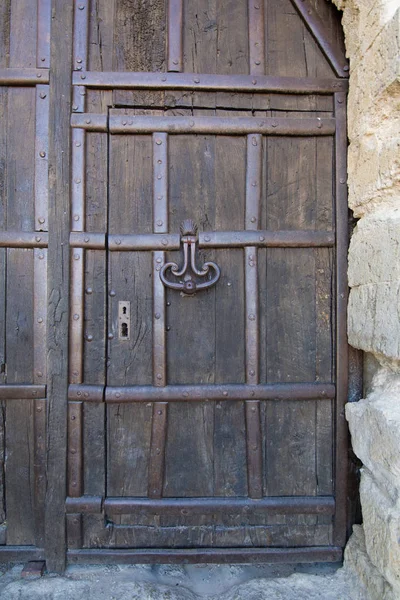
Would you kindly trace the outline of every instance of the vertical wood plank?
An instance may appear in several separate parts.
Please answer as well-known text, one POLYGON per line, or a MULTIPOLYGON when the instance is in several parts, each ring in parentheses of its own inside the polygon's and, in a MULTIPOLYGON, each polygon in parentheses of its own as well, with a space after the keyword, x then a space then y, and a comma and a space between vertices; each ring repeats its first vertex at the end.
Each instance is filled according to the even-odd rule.
POLYGON ((37 2, 33 0, 18 0, 20 1, 11 3, 10 38, 10 67, 15 67, 36 68, 37 22, 37 2))
POLYGON ((48 322, 48 379, 47 383, 48 403, 48 432, 47 473, 48 481, 46 497, 46 550, 47 568, 51 571, 63 571, 65 563, 65 519, 64 512, 66 484, 67 407, 68 365, 69 276, 69 224, 70 208, 69 204, 70 182, 70 131, 71 91, 70 87, 72 50, 72 4, 61 0, 52 0, 51 53, 52 74, 50 91, 49 136, 49 201, 48 322))
POLYGON ((149 467, 148 486, 148 496, 152 498, 161 498, 163 490, 165 451, 167 428, 168 403, 162 402, 156 402, 153 404, 152 427, 149 467))
POLYGON ((348 292, 347 275, 347 258, 348 240, 347 213, 348 209, 347 196, 347 145, 346 122, 346 93, 335 93, 335 114, 337 126, 335 137, 335 155, 336 175, 335 188, 336 212, 336 353, 336 421, 335 482, 336 480, 335 493, 337 507, 335 515, 334 536, 334 543, 343 546, 346 540, 347 506, 347 481, 346 470, 340 467, 347 464, 348 429, 344 413, 344 406, 347 401, 348 383, 348 355, 347 332, 347 296, 348 292))
POLYGON ((167 71, 178 72, 182 70, 182 65, 183 59, 182 55, 183 17, 183 0, 167 0, 168 4, 168 28, 167 47, 168 51, 167 58, 167 71))
MULTIPOLYGON (((46 483, 46 399, 35 400, 34 409, 34 496, 35 528, 35 545, 40 548, 44 547, 45 525, 45 505, 46 483)), ((43 346, 43 352, 45 352, 45 346, 43 346)))
POLYGON ((77 513, 74 513, 66 515, 66 522, 67 538, 68 548, 75 549, 82 548, 83 528, 83 521, 82 514, 77 513))
POLYGON ((245 404, 246 410, 247 453, 248 459, 247 463, 248 479, 248 494, 250 498, 262 498, 262 454, 261 433, 260 410, 260 401, 247 400, 245 404))

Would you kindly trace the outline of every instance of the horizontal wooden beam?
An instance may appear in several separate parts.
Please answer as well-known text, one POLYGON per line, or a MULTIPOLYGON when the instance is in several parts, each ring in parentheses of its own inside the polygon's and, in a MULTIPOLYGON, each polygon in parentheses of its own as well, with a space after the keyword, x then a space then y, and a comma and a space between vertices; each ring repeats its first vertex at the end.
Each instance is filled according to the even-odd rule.
POLYGON ((102 496, 80 496, 78 497, 67 497, 65 506, 67 515, 68 514, 86 513, 93 514, 98 514, 102 512, 102 506, 103 500, 102 496))
POLYGON ((45 84, 49 83, 49 69, 17 68, 6 68, 4 69, 0 69, 0 86, 34 86, 38 84, 45 84))
POLYGON ((307 497, 294 496, 290 497, 265 497, 255 500, 248 498, 170 498, 154 499, 130 497, 106 498, 104 502, 104 509, 107 514, 115 515, 128 514, 181 516, 204 515, 211 515, 221 513, 227 514, 232 512, 236 515, 249 516, 255 513, 260 514, 318 514, 333 515, 335 511, 335 500, 332 496, 320 497, 307 497))
POLYGON ((73 74, 73 85, 105 89, 177 89, 193 91, 208 91, 213 90, 218 91, 279 93, 310 94, 328 94, 340 91, 347 91, 349 83, 345 80, 322 78, 308 78, 257 76, 251 75, 229 75, 178 73, 116 72, 106 72, 89 71, 73 74))
POLYGON ((202 401, 245 400, 249 399, 258 400, 302 400, 333 399, 335 395, 335 385, 326 383, 281 383, 277 384, 262 384, 258 385, 240 384, 230 384, 178 385, 169 385, 164 387, 150 386, 105 387, 105 400, 110 403, 133 402, 178 401, 202 401))
POLYGON ((317 546, 313 547, 281 548, 213 548, 179 549, 140 549, 136 550, 128 549, 94 549, 70 550, 67 554, 67 561, 71 564, 81 563, 94 564, 141 564, 152 563, 156 564, 207 563, 258 563, 262 562, 271 563, 301 563, 324 562, 337 562, 341 561, 343 554, 342 548, 333 546, 317 546))
POLYGON ((47 248, 48 244, 48 233, 43 232, 4 231, 0 231, 0 247, 19 248, 47 248))
POLYGON ((32 399, 46 399, 46 385, 38 385, 34 384, 30 385, 8 384, 2 384, 0 387, 0 400, 10 400, 17 399, 15 400, 32 399))

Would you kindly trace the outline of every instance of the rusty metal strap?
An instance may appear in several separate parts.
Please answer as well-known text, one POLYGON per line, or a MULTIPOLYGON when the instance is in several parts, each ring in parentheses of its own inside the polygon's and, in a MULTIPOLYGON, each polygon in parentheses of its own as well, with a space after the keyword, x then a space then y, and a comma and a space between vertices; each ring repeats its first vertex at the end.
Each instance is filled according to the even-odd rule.
POLYGON ((348 81, 339 79, 314 78, 276 77, 257 75, 229 75, 178 73, 122 72, 106 72, 88 71, 73 74, 73 85, 104 89, 171 89, 195 91, 218 91, 278 93, 313 94, 327 94, 348 90, 348 81))
POLYGON ((104 386, 100 385, 74 384, 70 384, 68 388, 68 401, 100 402, 104 401, 104 386))
POLYGON ((0 231, 0 247, 19 248, 47 248, 48 244, 48 232, 40 232, 4 231, 0 231))
POLYGON ((81 496, 77 497, 66 497, 65 510, 67 514, 85 513, 98 514, 102 512, 103 504, 103 500, 102 496, 81 496))
POLYGON ((41 385, 29 384, 25 385, 11 384, 0 385, 0 400, 11 400, 15 399, 19 400, 24 399, 34 399, 34 400, 46 398, 46 385, 41 385))

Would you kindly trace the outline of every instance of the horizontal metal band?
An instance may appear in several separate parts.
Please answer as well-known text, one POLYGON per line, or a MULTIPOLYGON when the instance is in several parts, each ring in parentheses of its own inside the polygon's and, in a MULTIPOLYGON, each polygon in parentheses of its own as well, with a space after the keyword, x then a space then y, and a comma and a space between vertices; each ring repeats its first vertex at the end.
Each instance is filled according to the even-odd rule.
POLYGON ((4 231, 0 231, 0 247, 19 248, 48 248, 48 233, 42 232, 4 231))
POLYGON ((44 559, 45 557, 45 553, 44 549, 38 548, 34 546, 12 546, 0 545, 0 562, 4 563, 13 562, 20 562, 22 563, 28 561, 44 559))
MULTIPOLYGON (((270 231, 266 230, 250 231, 233 231, 203 232, 199 233, 199 248, 230 248, 251 246, 264 247, 332 247, 335 242, 335 232, 317 231, 270 231)), ((108 237, 108 249, 112 251, 177 250, 180 246, 180 237, 176 234, 132 234, 130 235, 112 235, 108 237)))
POLYGON ((211 400, 215 401, 232 400, 302 400, 331 399, 335 397, 335 385, 318 383, 282 383, 278 384, 268 384, 252 385, 244 384, 171 385, 163 387, 145 386, 105 387, 105 400, 110 403, 131 402, 176 401, 204 401, 211 400))
POLYGON ((73 74, 73 84, 75 85, 106 89, 176 89, 200 91, 210 90, 244 92, 265 92, 307 94, 327 94, 340 91, 348 91, 348 82, 344 80, 332 79, 256 76, 252 75, 229 75, 178 73, 116 72, 102 72, 88 71, 73 74))
POLYGON ((26 384, 28 385, 10 384, 2 384, 0 387, 0 400, 10 400, 17 399, 15 400, 30 399, 46 399, 46 385, 26 384))
POLYGON ((0 69, 0 86, 34 86, 37 84, 45 84, 49 83, 49 69, 17 68, 6 68, 4 69, 0 69))
POLYGON ((259 562, 278 563, 339 562, 342 558, 343 552, 342 548, 335 546, 312 546, 308 547, 288 548, 210 548, 176 549, 172 548, 160 549, 106 549, 88 549, 68 550, 66 559, 70 563, 97 564, 101 563, 124 564, 141 564, 152 563, 156 564, 187 563, 255 563, 259 562))
POLYGON ((126 117, 127 116, 114 115, 109 118, 109 131, 113 134, 163 132, 171 134, 197 133, 208 134, 239 135, 253 133, 260 133, 266 135, 310 136, 331 135, 335 134, 335 119, 327 118, 268 118, 250 117, 212 117, 160 116, 142 115, 126 117))
POLYGON ((71 127, 91 131, 106 132, 108 129, 108 117, 106 114, 84 113, 73 113, 71 116, 71 127))
POLYGON ((71 384, 70 384, 68 388, 68 400, 73 401, 100 402, 104 401, 104 386, 100 385, 71 384))
POLYGON ((95 249, 105 249, 106 245, 106 237, 104 233, 75 232, 70 232, 70 247, 76 248, 95 249))
POLYGON ((111 251, 134 251, 154 250, 178 250, 180 247, 180 238, 179 234, 152 234, 115 235, 108 236, 108 249, 111 251))
POLYGON ((102 496, 82 496, 78 497, 66 497, 65 508, 67 514, 82 513, 98 514, 102 512, 102 508, 103 500, 102 496))
POLYGON ((208 515, 222 512, 226 514, 231 512, 237 515, 249 516, 253 513, 274 514, 320 514, 333 515, 335 511, 335 501, 333 497, 266 497, 255 500, 248 498, 171 498, 154 499, 130 497, 122 498, 107 497, 104 502, 104 509, 107 514, 117 515, 126 514, 152 514, 174 516, 190 516, 195 514, 208 515))

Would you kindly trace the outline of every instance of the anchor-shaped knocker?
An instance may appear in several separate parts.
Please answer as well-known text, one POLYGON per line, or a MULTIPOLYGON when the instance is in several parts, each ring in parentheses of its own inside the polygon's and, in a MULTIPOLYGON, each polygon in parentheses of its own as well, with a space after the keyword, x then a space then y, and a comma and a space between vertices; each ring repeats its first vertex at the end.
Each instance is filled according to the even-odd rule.
POLYGON ((184 262, 181 268, 174 262, 169 262, 164 265, 160 272, 160 278, 165 287, 181 291, 185 294, 192 295, 199 291, 210 287, 216 284, 220 277, 220 268, 213 262, 205 262, 200 270, 196 266, 196 247, 198 240, 198 229, 195 223, 190 219, 182 222, 180 227, 181 235, 181 242, 183 246, 184 262), (180 281, 169 281, 166 276, 168 269, 174 277, 180 279, 180 281), (196 277, 204 277, 213 273, 212 278, 199 282, 196 281, 196 277), (190 267, 189 264, 189 252, 190 254, 190 267))

